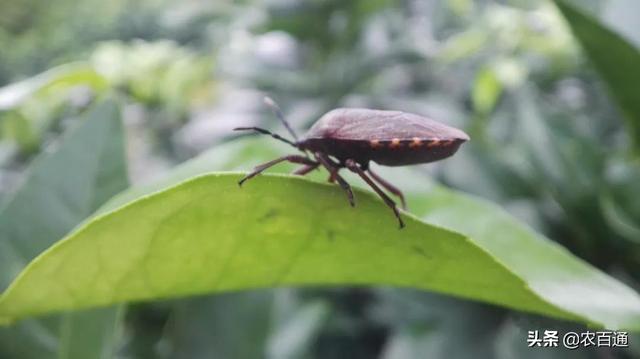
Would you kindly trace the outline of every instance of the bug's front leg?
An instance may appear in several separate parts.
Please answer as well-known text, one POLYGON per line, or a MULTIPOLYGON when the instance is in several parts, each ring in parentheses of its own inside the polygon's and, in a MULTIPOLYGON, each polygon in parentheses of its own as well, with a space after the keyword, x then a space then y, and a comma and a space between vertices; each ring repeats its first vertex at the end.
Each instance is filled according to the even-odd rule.
POLYGON ((303 176, 318 168, 320 165, 320 163, 316 163, 312 165, 304 165, 303 167, 299 168, 293 172, 294 175, 298 175, 303 176))
POLYGON ((383 191, 379 188, 376 184, 364 171, 354 160, 350 159, 345 162, 347 167, 353 172, 357 174, 375 191, 392 210, 399 223, 400 228, 404 228, 405 225, 400 215, 399 211, 395 202, 383 191))
MULTIPOLYGON (((316 154, 316 156, 321 156, 317 158, 320 163, 324 162, 325 166, 329 172, 329 176, 327 180, 330 183, 335 183, 337 180, 339 168, 343 167, 345 167, 335 162, 329 157, 323 154, 316 154)), ((341 186, 343 186, 342 183, 341 186)))
POLYGON ((279 163, 286 161, 294 163, 308 165, 308 166, 319 165, 318 162, 312 160, 304 156, 298 155, 289 155, 287 156, 281 157, 268 162, 262 164, 255 167, 253 171, 248 174, 237 183, 241 186, 246 181, 256 176, 264 171, 269 168, 279 163))

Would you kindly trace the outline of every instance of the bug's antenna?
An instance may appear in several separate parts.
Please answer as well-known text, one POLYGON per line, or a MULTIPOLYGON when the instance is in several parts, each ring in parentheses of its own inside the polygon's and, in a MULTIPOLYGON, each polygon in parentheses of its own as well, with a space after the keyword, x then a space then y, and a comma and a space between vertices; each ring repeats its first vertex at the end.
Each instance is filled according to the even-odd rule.
POLYGON ((299 148, 296 144, 287 139, 282 137, 279 135, 258 127, 238 127, 233 129, 235 131, 253 131, 257 132, 261 134, 268 135, 278 140, 288 144, 296 148, 299 148))
POLYGON ((292 136, 297 143, 299 139, 297 135, 291 127, 285 118, 281 110, 274 100, 267 96, 265 96, 263 101, 266 105, 270 107, 272 111, 281 121, 292 136))

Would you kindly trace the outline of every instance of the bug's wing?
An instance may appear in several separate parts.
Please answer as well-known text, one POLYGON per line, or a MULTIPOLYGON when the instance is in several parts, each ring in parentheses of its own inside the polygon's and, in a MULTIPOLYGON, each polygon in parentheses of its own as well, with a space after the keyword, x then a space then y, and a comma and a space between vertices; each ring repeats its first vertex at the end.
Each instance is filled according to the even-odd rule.
POLYGON ((469 140, 468 136, 462 131, 435 121, 425 117, 405 112, 364 109, 335 109, 324 115, 309 131, 308 137, 345 139, 352 140, 378 140, 383 141, 396 139, 409 140, 413 138, 447 140, 454 139, 469 140))

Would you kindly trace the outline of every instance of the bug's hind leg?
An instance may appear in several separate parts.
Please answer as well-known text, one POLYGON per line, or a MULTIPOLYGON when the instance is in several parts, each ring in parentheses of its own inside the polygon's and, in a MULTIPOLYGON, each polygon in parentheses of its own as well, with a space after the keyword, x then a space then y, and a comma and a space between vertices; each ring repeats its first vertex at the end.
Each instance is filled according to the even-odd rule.
POLYGON ((371 178, 387 190, 398 197, 400 199, 402 208, 405 210, 407 209, 406 201, 404 195, 401 190, 396 187, 378 175, 369 168, 367 171, 371 178))
POLYGON ((376 184, 354 160, 349 159, 345 163, 348 168, 353 172, 357 174, 375 191, 392 210, 399 223, 400 228, 403 228, 405 226, 395 202, 383 191, 379 188, 376 184))
POLYGON ((350 204, 353 208, 355 205, 355 200, 353 192, 351 187, 347 181, 343 177, 338 174, 339 168, 328 158, 326 156, 316 152, 316 156, 319 162, 330 172, 330 176, 329 181, 334 182, 331 180, 337 181, 340 186, 345 192, 350 204))
POLYGON ((246 181, 256 176, 261 173, 265 170, 279 163, 286 161, 299 164, 303 164, 308 166, 319 165, 318 163, 306 157, 299 155, 290 155, 281 157, 268 162, 262 164, 255 167, 253 171, 248 174, 237 183, 241 186, 246 181))

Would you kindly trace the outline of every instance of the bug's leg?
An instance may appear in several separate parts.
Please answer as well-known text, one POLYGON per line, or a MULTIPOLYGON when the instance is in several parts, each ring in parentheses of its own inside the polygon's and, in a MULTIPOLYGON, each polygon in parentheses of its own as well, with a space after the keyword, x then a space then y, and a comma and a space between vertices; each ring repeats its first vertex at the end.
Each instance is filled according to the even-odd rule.
POLYGON ((379 188, 376 184, 365 172, 355 161, 350 159, 346 161, 346 166, 352 171, 360 176, 383 200, 393 211, 395 216, 399 223, 400 228, 403 228, 405 226, 395 202, 383 191, 379 188))
POLYGON ((253 171, 248 174, 237 183, 241 186, 246 181, 256 176, 265 170, 281 162, 288 161, 294 163, 307 165, 309 166, 316 165, 318 163, 306 157, 298 155, 289 155, 287 156, 281 157, 257 166, 255 167, 253 171))
POLYGON ((278 140, 286 143, 296 148, 298 148, 298 146, 293 142, 279 135, 265 129, 257 127, 239 127, 232 129, 235 131, 254 131, 260 134, 268 135, 278 140))
POLYGON ((337 181, 336 180, 337 171, 333 172, 331 172, 327 180, 329 183, 333 183, 337 181))
POLYGON ((330 174, 327 180, 330 183, 334 183, 337 181, 337 177, 339 169, 345 166, 341 166, 340 164, 333 161, 328 157, 326 155, 322 155, 322 157, 325 162, 329 164, 329 167, 325 166, 329 170, 330 174))
POLYGON ((302 167, 298 169, 293 172, 294 175, 298 175, 303 176, 309 173, 314 170, 321 165, 319 164, 321 163, 316 163, 312 165, 305 165, 302 167))
POLYGON ((346 193, 350 204, 353 208, 355 205, 355 200, 353 192, 351 187, 347 181, 343 177, 338 174, 339 169, 326 157, 320 153, 316 153, 316 157, 319 162, 330 172, 330 179, 334 179, 346 193))
POLYGON ((352 207, 355 207, 355 200, 353 192, 351 187, 347 181, 341 176, 336 172, 335 177, 336 180, 342 189, 346 192, 348 199, 349 202, 352 207))
POLYGON ((367 171, 371 178, 387 190, 398 197, 400 198, 402 208, 405 210, 407 209, 405 198, 401 190, 396 187, 378 175, 369 168, 367 171))

